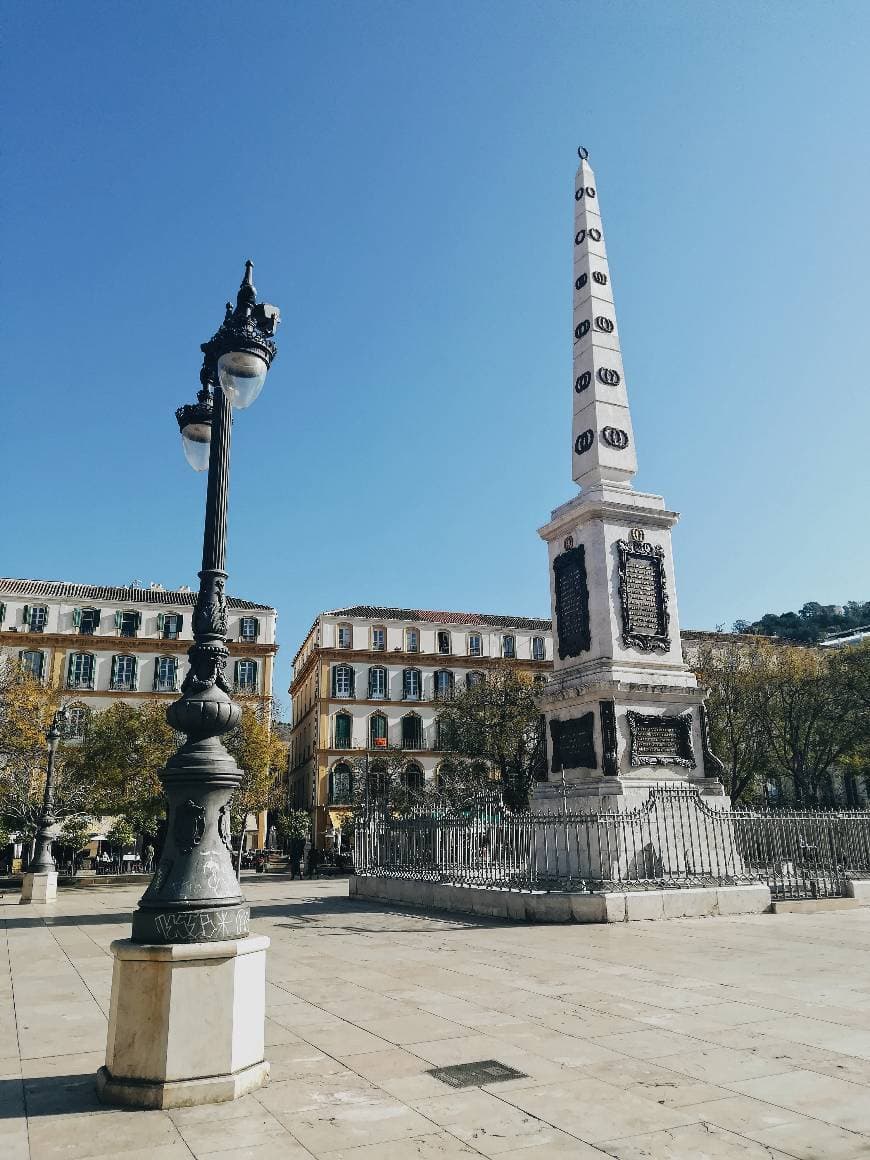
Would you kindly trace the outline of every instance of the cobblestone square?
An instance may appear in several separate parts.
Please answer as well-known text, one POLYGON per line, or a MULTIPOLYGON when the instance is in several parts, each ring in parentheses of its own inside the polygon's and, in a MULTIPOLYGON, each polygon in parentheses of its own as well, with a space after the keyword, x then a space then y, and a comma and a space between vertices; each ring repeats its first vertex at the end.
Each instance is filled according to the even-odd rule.
POLYGON ((123 1111, 99 1105, 93 1077, 104 1056, 111 970, 110 941, 127 935, 139 888, 63 889, 53 907, 21 906, 14 891, 0 899, 0 1155, 5 1160, 186 1160, 191 1157, 242 1160, 419 1160, 486 1156, 511 1160, 739 1158, 743 1160, 856 1160, 870 1154, 870 909, 592 926, 534 926, 429 914, 348 900, 345 880, 303 882, 249 878, 244 887, 252 906, 252 932, 270 936, 266 1035, 273 1076, 268 1087, 236 1102, 167 1112, 123 1111), (524 1077, 454 1090, 430 1074, 433 1069, 494 1060, 524 1077))

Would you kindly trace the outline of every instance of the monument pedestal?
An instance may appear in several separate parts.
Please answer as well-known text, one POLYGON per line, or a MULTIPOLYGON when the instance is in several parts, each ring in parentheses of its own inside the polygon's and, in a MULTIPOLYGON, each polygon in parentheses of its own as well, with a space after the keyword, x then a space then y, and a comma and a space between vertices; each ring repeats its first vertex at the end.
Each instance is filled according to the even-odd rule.
POLYGON ((20 903, 25 904, 29 903, 40 904, 52 903, 56 900, 58 875, 55 871, 45 872, 28 873, 23 876, 20 903))
POLYGON ((269 1065, 264 1059, 265 976, 267 936, 207 943, 148 945, 120 939, 111 944, 114 961, 106 1061, 97 1076, 97 1093, 103 1102, 145 1108, 167 1108, 233 1100, 260 1087, 268 1081, 269 1065))

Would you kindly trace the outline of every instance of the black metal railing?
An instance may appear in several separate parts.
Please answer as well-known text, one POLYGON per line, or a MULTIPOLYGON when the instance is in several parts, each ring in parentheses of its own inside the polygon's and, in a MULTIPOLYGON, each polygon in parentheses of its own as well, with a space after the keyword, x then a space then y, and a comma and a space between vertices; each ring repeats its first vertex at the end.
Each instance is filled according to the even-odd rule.
POLYGON ((512 812, 496 797, 457 807, 446 802, 428 803, 396 816, 376 807, 358 819, 355 837, 355 865, 360 875, 432 880, 448 884, 519 890, 571 891, 632 890, 766 882, 775 898, 825 897, 845 894, 848 878, 870 876, 870 810, 822 811, 731 810, 725 798, 702 798, 694 787, 668 786, 651 790, 648 801, 635 809, 607 812, 512 812))

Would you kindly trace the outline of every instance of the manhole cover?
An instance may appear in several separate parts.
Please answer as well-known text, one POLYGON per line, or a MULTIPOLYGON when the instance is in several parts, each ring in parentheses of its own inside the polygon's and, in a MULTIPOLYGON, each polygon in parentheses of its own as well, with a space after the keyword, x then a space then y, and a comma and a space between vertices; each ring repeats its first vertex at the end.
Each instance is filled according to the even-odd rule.
POLYGON ((495 1060, 485 1060, 428 1070, 428 1074, 450 1086, 456 1088, 479 1086, 495 1082, 520 1078, 528 1078, 525 1074, 495 1060))

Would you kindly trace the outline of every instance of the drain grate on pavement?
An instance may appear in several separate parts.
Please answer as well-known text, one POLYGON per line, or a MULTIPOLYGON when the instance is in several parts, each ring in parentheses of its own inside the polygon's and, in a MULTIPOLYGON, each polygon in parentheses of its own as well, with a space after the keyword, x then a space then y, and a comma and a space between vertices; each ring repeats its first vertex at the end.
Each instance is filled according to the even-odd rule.
POLYGON ((432 1069, 426 1073, 454 1088, 461 1088, 473 1086, 480 1086, 496 1082, 521 1078, 528 1078, 527 1075, 495 1060, 486 1060, 432 1069))

